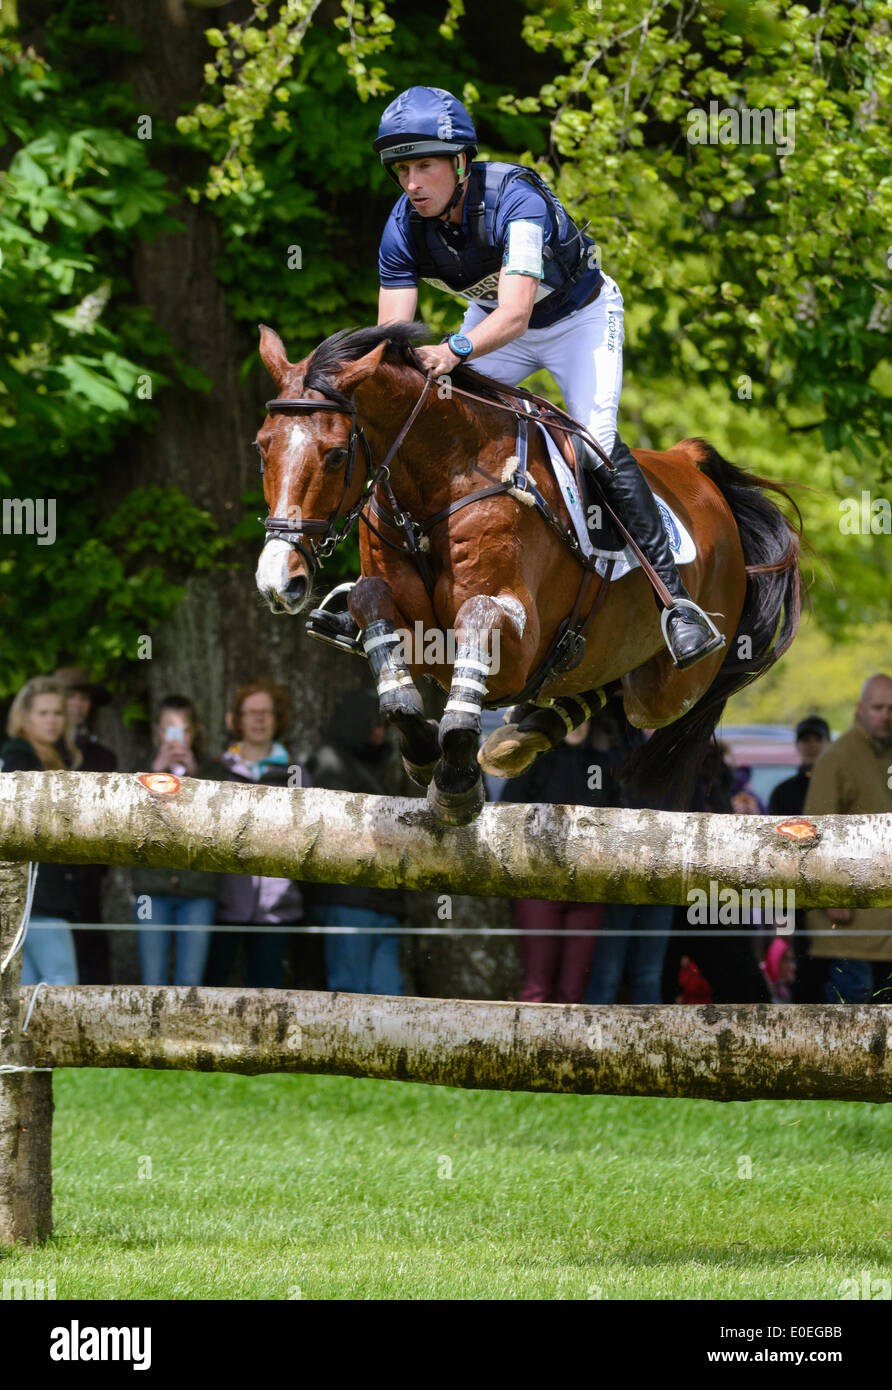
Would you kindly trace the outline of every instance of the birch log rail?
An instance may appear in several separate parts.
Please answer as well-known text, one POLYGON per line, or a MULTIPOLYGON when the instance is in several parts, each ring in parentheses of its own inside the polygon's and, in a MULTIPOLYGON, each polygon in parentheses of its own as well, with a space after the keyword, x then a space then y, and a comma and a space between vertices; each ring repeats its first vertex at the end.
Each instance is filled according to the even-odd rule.
POLYGON ((892 906, 892 815, 826 816, 814 820, 514 804, 486 806, 475 824, 459 829, 442 826, 421 801, 311 789, 261 787, 149 774, 54 772, 9 772, 0 777, 0 859, 201 869, 468 894, 584 901, 687 904, 692 888, 708 892, 711 884, 745 893, 794 890, 796 907, 892 906))
POLYGON ((307 789, 264 788, 148 774, 11 772, 0 775, 0 1246, 44 1240, 52 1231, 51 1182, 52 1069, 59 1066, 114 1066, 258 1072, 300 1071, 505 1090, 734 1099, 777 1098, 890 1101, 890 1006, 587 1007, 257 991, 128 987, 60 987, 42 990, 25 1038, 20 1011, 20 953, 14 953, 26 899, 26 861, 188 868, 473 894, 589 901, 687 903, 692 891, 735 890, 745 906, 760 906, 760 893, 794 890, 797 907, 892 905, 892 815, 762 818, 528 805, 488 806, 468 828, 446 828, 418 801, 307 789))
MULTIPOLYGON (((276 1072, 317 1073, 479 1089, 538 1092, 704 1098, 718 1101, 776 1099, 892 1100, 892 1006, 803 1005, 639 1006, 555 1005, 254 989, 129 986, 74 986, 42 991, 29 1028, 35 1065, 53 1067, 115 1067, 234 1072, 251 1075, 276 1072)), ((21 991, 26 1007, 34 990, 21 991)))

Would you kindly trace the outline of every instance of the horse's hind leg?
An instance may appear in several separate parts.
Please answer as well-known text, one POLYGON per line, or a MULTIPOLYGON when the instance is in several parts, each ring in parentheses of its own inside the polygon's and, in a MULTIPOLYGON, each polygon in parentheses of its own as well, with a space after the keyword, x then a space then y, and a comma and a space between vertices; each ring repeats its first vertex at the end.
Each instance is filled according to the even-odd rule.
POLYGON ((505 728, 493 730, 478 753, 478 761, 487 774, 502 778, 516 777, 528 768, 540 754, 554 748, 571 732, 603 706, 605 692, 599 689, 572 696, 561 696, 543 706, 530 702, 515 706, 507 712, 505 728))
POLYGON ((422 700, 409 671, 402 648, 402 640, 396 629, 396 613, 390 587, 384 580, 366 576, 355 584, 349 596, 348 605, 362 632, 361 638, 377 688, 381 715, 399 730, 403 764, 408 774, 421 786, 429 784, 439 754, 436 722, 425 719, 422 700))

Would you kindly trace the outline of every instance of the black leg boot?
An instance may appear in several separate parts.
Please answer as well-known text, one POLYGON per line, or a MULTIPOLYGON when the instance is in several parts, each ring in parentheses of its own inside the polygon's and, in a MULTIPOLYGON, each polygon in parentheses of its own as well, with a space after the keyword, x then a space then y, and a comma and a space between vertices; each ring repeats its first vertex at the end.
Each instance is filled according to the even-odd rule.
POLYGON ((680 577, 659 512, 650 489, 634 456, 617 434, 611 457, 614 468, 610 471, 583 440, 583 467, 597 474, 597 479, 610 505, 635 539, 674 599, 674 606, 663 611, 663 634, 676 667, 683 670, 723 647, 726 640, 690 596, 680 577))

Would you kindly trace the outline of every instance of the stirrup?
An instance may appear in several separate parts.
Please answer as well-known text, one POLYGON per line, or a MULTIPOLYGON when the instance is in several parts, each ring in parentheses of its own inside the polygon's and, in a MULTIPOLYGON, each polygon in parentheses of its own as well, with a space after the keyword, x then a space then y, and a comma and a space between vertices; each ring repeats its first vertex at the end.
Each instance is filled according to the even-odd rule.
POLYGON ((352 636, 340 630, 337 620, 346 616, 352 619, 352 615, 330 611, 329 604, 339 595, 352 590, 355 581, 348 581, 337 586, 324 597, 318 608, 311 610, 309 617, 305 624, 305 629, 310 636, 329 645, 364 658, 366 654, 360 638, 357 625, 357 636, 352 636))
POLYGON ((663 638, 667 648, 672 656, 675 667, 680 670, 686 669, 707 656, 727 645, 725 637, 717 628, 707 613, 692 600, 680 598, 675 600, 671 608, 664 608, 661 618, 661 627, 663 638), (676 658, 669 639, 668 624, 672 613, 683 607, 693 610, 713 635, 712 640, 692 656, 680 663, 676 658))

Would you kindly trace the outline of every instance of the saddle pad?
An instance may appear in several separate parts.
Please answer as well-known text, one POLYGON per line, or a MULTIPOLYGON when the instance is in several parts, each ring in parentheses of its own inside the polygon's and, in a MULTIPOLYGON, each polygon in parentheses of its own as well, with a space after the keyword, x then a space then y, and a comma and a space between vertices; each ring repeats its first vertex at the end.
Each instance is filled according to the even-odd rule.
MULTIPOLYGON (((640 564, 629 546, 617 551, 593 547, 590 532, 586 524, 582 503, 578 495, 576 479, 550 434, 541 423, 537 421, 545 439, 556 477, 571 518, 580 545, 585 555, 598 557, 596 568, 598 573, 604 575, 609 559, 616 559, 612 579, 618 579, 640 564)), ((693 538, 673 511, 657 494, 653 495, 662 520, 676 564, 685 564, 694 560, 697 552, 693 538)))

